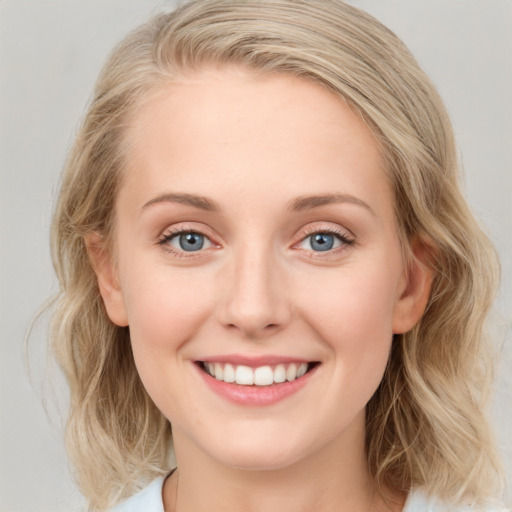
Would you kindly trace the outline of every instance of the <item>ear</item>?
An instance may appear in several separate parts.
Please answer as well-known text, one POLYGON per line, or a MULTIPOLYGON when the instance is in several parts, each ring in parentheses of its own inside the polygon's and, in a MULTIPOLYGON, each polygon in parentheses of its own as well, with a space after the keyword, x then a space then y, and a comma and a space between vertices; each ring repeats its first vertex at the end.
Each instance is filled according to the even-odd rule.
POLYGON ((114 264, 112 256, 105 246, 104 238, 96 232, 90 232, 84 237, 88 255, 96 275, 99 289, 108 315, 111 321, 115 324, 123 327, 128 325, 128 321, 124 298, 119 282, 117 271, 114 264))
POLYGON ((406 268, 404 268, 399 299, 395 305, 393 319, 393 334, 402 334, 412 329, 420 320, 424 312, 430 296, 431 287, 434 273, 430 263, 433 258, 435 250, 434 245, 419 239, 415 238, 410 242, 411 254, 411 258, 406 268))

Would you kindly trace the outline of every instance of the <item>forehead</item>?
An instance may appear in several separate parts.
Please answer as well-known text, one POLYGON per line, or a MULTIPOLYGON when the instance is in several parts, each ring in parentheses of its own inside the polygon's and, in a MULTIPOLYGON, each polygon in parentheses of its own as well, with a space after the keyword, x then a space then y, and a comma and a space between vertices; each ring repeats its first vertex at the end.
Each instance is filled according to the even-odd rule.
POLYGON ((349 107, 342 96, 313 80, 284 73, 265 73, 245 68, 228 65, 224 67, 205 68, 177 81, 172 81, 157 87, 149 93, 129 123, 128 136, 132 143, 143 140, 149 126, 165 125, 166 132, 175 127, 174 139, 190 143, 193 137, 209 130, 208 138, 214 137, 216 142, 228 142, 233 140, 233 133, 229 133, 229 141, 221 138, 226 133, 219 130, 221 124, 235 123, 246 131, 238 133, 239 138, 255 135, 261 136, 254 143, 273 137, 279 137, 282 143, 289 135, 299 136, 301 131, 311 141, 312 135, 307 128, 312 124, 322 125, 325 129, 318 133, 317 138, 332 139, 333 129, 337 130, 338 140, 347 135, 347 124, 351 124, 349 131, 357 130, 357 134, 369 146, 375 146, 375 140, 360 114, 349 107), (266 123, 272 131, 258 130, 266 123))
POLYGON ((389 190, 378 145, 372 133, 361 117, 348 106, 339 95, 312 81, 286 74, 263 75, 232 67, 219 69, 206 69, 182 81, 168 84, 154 91, 131 120, 127 136, 131 150, 126 166, 125 185, 136 182, 138 192, 147 191, 148 198, 162 192, 162 187, 182 192, 192 191, 202 195, 218 190, 222 196, 222 184, 237 186, 239 191, 250 189, 254 194, 286 189, 288 196, 330 192, 347 193, 346 187, 368 197, 389 190), (362 189, 372 184, 373 191, 362 189))

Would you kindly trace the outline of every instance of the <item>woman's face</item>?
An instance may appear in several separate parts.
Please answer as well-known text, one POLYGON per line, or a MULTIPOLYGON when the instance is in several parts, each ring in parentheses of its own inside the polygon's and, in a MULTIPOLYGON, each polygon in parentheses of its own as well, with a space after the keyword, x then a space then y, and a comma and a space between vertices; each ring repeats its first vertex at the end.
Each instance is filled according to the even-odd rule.
POLYGON ((279 468, 331 449, 334 445, 363 446, 365 405, 376 390, 385 369, 393 334, 410 328, 419 315, 411 311, 411 284, 406 276, 394 213, 393 197, 374 138, 364 122, 333 93, 306 80, 284 75, 258 77, 238 69, 206 70, 183 83, 169 85, 151 97, 134 118, 128 136, 132 148, 117 201, 116 267, 99 271, 100 286, 111 320, 120 325, 129 325, 135 361, 142 380, 152 399, 172 424, 174 435, 204 456, 229 466, 244 468, 279 468))

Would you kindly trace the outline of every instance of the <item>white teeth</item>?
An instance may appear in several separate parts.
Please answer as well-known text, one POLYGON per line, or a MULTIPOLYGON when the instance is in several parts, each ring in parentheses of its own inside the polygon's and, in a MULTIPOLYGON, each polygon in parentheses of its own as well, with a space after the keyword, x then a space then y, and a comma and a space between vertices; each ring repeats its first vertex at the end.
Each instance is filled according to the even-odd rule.
POLYGON ((285 382, 286 378, 286 369, 284 365, 280 364, 275 367, 274 372, 274 382, 279 383, 285 382))
POLYGON ((246 385, 267 386, 278 383, 290 382, 302 377, 307 371, 309 367, 307 363, 295 364, 297 363, 283 364, 279 364, 274 367, 267 365, 255 368, 242 365, 237 366, 227 363, 226 364, 218 362, 212 363, 208 362, 203 365, 205 370, 213 377, 217 380, 229 383, 236 383, 240 385, 246 385))
POLYGON ((224 373, 223 368, 223 366, 219 363, 215 363, 214 368, 215 368, 215 372, 214 374, 216 379, 219 380, 223 380, 224 373))
POLYGON ((288 381, 292 381, 296 379, 297 377, 297 367, 294 363, 290 364, 286 372, 286 378, 288 381))
POLYGON ((261 386, 266 386, 271 385, 274 381, 274 375, 271 366, 262 366, 264 367, 259 367, 254 370, 254 384, 261 386))
POLYGON ((235 373, 235 380, 237 384, 244 385, 254 385, 254 372, 251 367, 243 366, 237 366, 235 373))
POLYGON ((235 371, 234 367, 230 364, 226 364, 224 367, 224 376, 223 380, 228 383, 232 383, 235 382, 235 371))
POLYGON ((306 372, 308 367, 307 363, 303 363, 298 367, 297 372, 297 378, 299 378, 303 376, 306 372))

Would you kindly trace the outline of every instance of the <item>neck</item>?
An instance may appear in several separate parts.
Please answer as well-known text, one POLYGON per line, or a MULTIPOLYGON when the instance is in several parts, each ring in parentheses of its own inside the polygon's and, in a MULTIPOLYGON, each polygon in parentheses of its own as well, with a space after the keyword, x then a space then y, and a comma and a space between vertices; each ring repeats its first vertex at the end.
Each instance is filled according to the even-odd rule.
POLYGON ((225 465, 209 457, 186 437, 175 431, 174 436, 178 469, 166 482, 163 493, 165 512, 210 512, 215 509, 230 512, 303 512, 314 510, 321 512, 385 512, 402 510, 404 498, 388 493, 391 500, 389 508, 376 491, 366 461, 364 446, 364 435, 356 429, 352 433, 333 440, 321 449, 286 467, 262 470, 242 469, 225 465))

